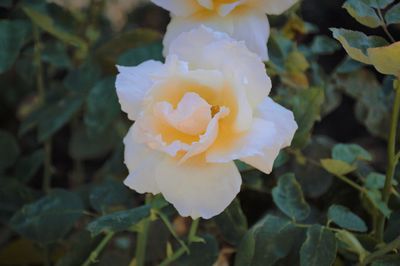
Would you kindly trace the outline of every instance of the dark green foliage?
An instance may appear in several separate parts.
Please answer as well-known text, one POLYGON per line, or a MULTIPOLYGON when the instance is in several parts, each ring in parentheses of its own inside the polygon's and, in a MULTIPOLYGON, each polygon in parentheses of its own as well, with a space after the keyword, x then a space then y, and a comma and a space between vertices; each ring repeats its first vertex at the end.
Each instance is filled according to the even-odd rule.
POLYGON ((337 246, 335 236, 332 232, 325 228, 319 225, 314 225, 307 230, 307 236, 306 240, 303 244, 300 251, 301 266, 328 266, 333 265, 336 256, 337 246))
POLYGON ((272 193, 275 204, 279 207, 280 210, 292 219, 299 221, 301 221, 307 218, 310 212, 310 208, 303 196, 303 191, 302 193, 301 187, 296 180, 294 174, 288 174, 281 176, 278 180, 278 186, 273 189, 272 193))
POLYGON ((55 190, 50 194, 35 202, 24 206, 14 215, 10 221, 10 224, 13 229, 24 237, 34 240, 44 245, 54 243, 64 237, 72 228, 77 221, 83 214, 83 205, 80 198, 74 193, 63 190, 55 190))
POLYGON ((270 215, 267 215, 264 219, 260 221, 253 227, 249 230, 242 241, 237 254, 235 262, 235 266, 250 266, 265 265, 266 262, 269 265, 273 265, 281 259, 289 255, 294 244, 293 237, 299 237, 299 233, 301 229, 295 227, 291 221, 286 219, 270 215))
POLYGON ((214 219, 220 230, 224 238, 231 244, 236 245, 240 242, 246 232, 248 228, 247 224, 247 220, 243 212, 238 200, 234 200, 226 210, 221 214, 215 217, 214 219))
POLYGON ((343 206, 337 205, 333 205, 329 208, 327 216, 329 220, 333 221, 335 223, 339 226, 343 228, 355 231, 363 232, 367 231, 367 227, 365 223, 360 217, 353 213, 347 208, 343 206))
POLYGON ((103 232, 117 232, 127 230, 133 226, 138 223, 143 219, 150 215, 150 211, 151 207, 149 205, 145 205, 140 207, 129 210, 116 212, 109 214, 103 216, 95 220, 88 225, 87 228, 91 233, 93 237, 103 232))

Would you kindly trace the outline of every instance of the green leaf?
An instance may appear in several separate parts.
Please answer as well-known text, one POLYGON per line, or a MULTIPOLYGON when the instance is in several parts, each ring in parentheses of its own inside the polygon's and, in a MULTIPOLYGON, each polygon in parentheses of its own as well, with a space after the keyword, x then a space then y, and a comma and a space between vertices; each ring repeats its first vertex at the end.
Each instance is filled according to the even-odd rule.
POLYGON ((99 66, 94 62, 90 60, 84 62, 80 67, 69 72, 65 79, 63 80, 63 84, 68 90, 83 94, 85 94, 91 90, 101 78, 101 70, 99 66))
MULTIPOLYGON (((373 189, 379 190, 384 188, 384 187, 386 176, 382 174, 374 172, 370 172, 366 178, 365 183, 365 187, 371 190, 375 190, 373 189)), ((398 183, 394 178, 392 181, 392 185, 396 186, 398 183)))
POLYGON ((394 0, 360 0, 362 1, 370 6, 374 8, 378 8, 383 9, 387 7, 390 4, 394 2, 394 0))
POLYGON ((386 203, 382 200, 382 196, 379 190, 370 190, 366 192, 367 196, 367 197, 375 207, 376 208, 386 217, 390 217, 392 211, 391 211, 386 203))
POLYGON ((345 175, 350 173, 357 169, 357 167, 349 164, 343 161, 330 159, 322 159, 321 162, 322 165, 325 170, 335 175, 345 175))
POLYGON ((371 28, 376 28, 380 26, 381 25, 381 21, 377 14, 375 10, 363 2, 359 0, 347 0, 343 6, 351 16, 357 20, 360 23, 371 28))
POLYGON ((158 42, 154 43, 135 48, 131 49, 130 49, 122 54, 118 59, 118 65, 129 66, 136 66, 144 62, 145 61, 150 60, 163 61, 163 57, 162 52, 163 47, 161 42, 158 42))
POLYGON ((42 59, 43 61, 51 64, 57 67, 63 68, 67 68, 71 67, 72 63, 70 58, 67 52, 66 47, 63 43, 55 41, 53 42, 46 42, 46 44, 42 52, 42 59))
POLYGON ((335 235, 337 239, 339 242, 339 249, 344 249, 352 253, 354 253, 358 255, 360 261, 363 261, 364 259, 369 253, 362 245, 358 239, 351 233, 345 230, 339 230, 335 235))
POLYGON ((398 59, 400 56, 400 42, 396 42, 386 46, 371 48, 367 50, 370 63, 374 66, 376 70, 383 74, 389 75, 393 75, 397 78, 400 74, 400 63, 398 59))
MULTIPOLYGON (((121 55, 128 51, 133 51, 129 49, 137 48, 161 40, 161 35, 157 32, 152 30, 146 29, 136 29, 126 32, 122 33, 104 44, 96 51, 96 56, 100 61, 102 65, 105 70, 111 73, 115 73, 115 65, 121 55)), ((132 63, 126 62, 130 65, 132 63)))
POLYGON ((14 136, 7 132, 2 130, 0 130, 0 172, 1 172, 10 167, 14 164, 20 152, 18 144, 14 136))
POLYGON ((70 95, 65 98, 61 99, 57 102, 46 105, 45 106, 38 122, 38 138, 41 143, 46 140, 56 133, 60 129, 70 121, 70 120, 80 108, 82 106, 83 100, 79 95, 70 95))
POLYGON ((107 180, 100 184, 95 186, 91 189, 89 197, 90 203, 93 208, 97 211, 103 213, 107 213, 114 208, 122 205, 128 202, 129 198, 129 191, 125 185, 124 186, 122 182, 114 180, 107 180))
POLYGON ((30 24, 24 21, 18 20, 12 20, 14 21, 6 20, 2 20, 0 23, 0 74, 10 69, 16 60, 22 47, 27 39, 28 35, 30 31, 30 24))
POLYGON ((300 185, 295 178, 294 174, 289 173, 278 178, 278 185, 272 191, 273 200, 280 210, 292 219, 299 221, 306 219, 309 215, 310 211, 310 207, 305 200, 300 185))
POLYGON ((312 52, 319 55, 331 54, 335 52, 340 49, 340 47, 336 41, 328 37, 323 35, 318 35, 320 36, 315 37, 312 43, 311 48, 312 52))
POLYGON ((324 90, 320 88, 312 88, 302 91, 293 97, 290 104, 292 109, 294 113, 295 119, 299 126, 299 128, 296 133, 293 142, 293 146, 299 148, 304 147, 307 143, 311 134, 311 130, 313 127, 315 122, 320 119, 321 108, 324 101, 324 90))
POLYGON ((224 238, 226 240, 231 244, 238 245, 245 234, 248 228, 246 216, 244 214, 241 208, 239 200, 235 199, 224 211, 224 212, 214 218, 214 219, 224 238))
POLYGON ((235 261, 235 266, 250 266, 267 265, 274 265, 279 260, 289 255, 294 245, 293 239, 301 237, 302 229, 296 228, 291 221, 284 218, 278 217, 272 215, 268 215, 260 221, 251 229, 247 232, 238 249, 235 261))
POLYGON ((52 18, 45 14, 41 13, 36 10, 32 8, 27 6, 23 6, 22 8, 26 15, 37 25, 45 31, 62 41, 77 47, 81 50, 81 53, 86 54, 88 48, 86 42, 82 39, 70 33, 65 31, 58 27, 57 27, 52 18))
POLYGON ((339 144, 335 145, 332 151, 332 158, 336 160, 340 160, 348 163, 351 164, 355 163, 356 160, 359 160, 372 161, 372 155, 366 150, 360 146, 356 144, 339 144))
POLYGON ((333 205, 329 208, 328 213, 328 219, 332 221, 341 227, 347 229, 360 232, 364 232, 368 230, 368 229, 364 221, 358 216, 345 207, 340 205, 333 205))
POLYGON ((72 132, 72 136, 69 143, 68 148, 68 152, 71 158, 78 160, 86 160, 95 159, 104 156, 113 149, 115 145, 119 140, 115 130, 111 128, 110 130, 105 130, 102 132, 93 134, 89 134, 88 130, 82 127, 79 127, 72 132))
POLYGON ((87 98, 87 106, 84 121, 89 130, 89 133, 95 134, 103 131, 110 128, 110 125, 113 123, 120 112, 120 107, 116 93, 115 86, 115 77, 110 77, 100 80, 91 90, 87 98))
POLYGON ((336 69, 336 73, 341 74, 343 74, 353 72, 362 68, 363 66, 363 64, 361 62, 354 60, 351 58, 347 56, 337 67, 336 69))
POLYGON ((26 205, 11 218, 10 222, 10 226, 17 232, 23 236, 38 242, 44 245, 54 243, 58 240, 62 239, 70 230, 81 216, 83 212, 83 205, 79 196, 71 192, 63 190, 53 190, 50 194, 39 200, 33 203, 26 205))
POLYGON ((10 217, 24 205, 37 199, 38 193, 23 184, 14 178, 0 177, 0 221, 5 223, 9 221, 10 217))
POLYGON ((392 7, 386 12, 385 17, 386 22, 388 25, 392 24, 396 24, 400 23, 400 2, 392 7))
POLYGON ((381 37, 377 36, 368 36, 361 32, 343 29, 331 28, 331 30, 333 33, 333 37, 339 41, 342 45, 350 57, 356 60, 366 64, 371 64, 367 54, 367 49, 370 48, 383 46, 388 44, 386 40, 381 37))
POLYGON ((308 229, 307 234, 307 239, 303 244, 300 251, 300 266, 332 266, 335 260, 337 248, 337 244, 335 236, 332 232, 325 228, 319 225, 313 225, 308 229))
POLYGON ((40 149, 27 156, 23 157, 19 160, 17 162, 15 175, 20 181, 25 183, 30 181, 31 179, 38 171, 43 164, 44 158, 44 150, 40 149))
POLYGON ((93 237, 98 235, 103 232, 117 232, 127 230, 131 227, 138 223, 142 220, 150 215, 151 206, 147 205, 139 207, 129 210, 112 213, 101 217, 91 222, 87 227, 93 237))
POLYGON ((179 265, 184 266, 188 265, 192 266, 196 266, 213 265, 217 260, 219 253, 219 249, 217 240, 213 236, 209 235, 201 236, 205 241, 205 243, 200 242, 194 243, 189 246, 190 254, 186 254, 182 256, 179 260, 174 263, 174 265, 179 265))
POLYGON ((400 237, 400 210, 396 210, 391 214, 386 226, 384 234, 384 239, 386 243, 388 243, 395 240, 399 235, 400 237))

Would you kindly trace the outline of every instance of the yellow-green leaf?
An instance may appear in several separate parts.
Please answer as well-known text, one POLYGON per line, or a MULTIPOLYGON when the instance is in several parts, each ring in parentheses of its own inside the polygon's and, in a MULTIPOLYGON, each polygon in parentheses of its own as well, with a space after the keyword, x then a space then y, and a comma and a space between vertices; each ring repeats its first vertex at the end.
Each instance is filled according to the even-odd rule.
POLYGON ((334 174, 335 175, 345 175, 352 172, 356 169, 356 166, 351 165, 343 161, 331 159, 324 159, 320 161, 324 169, 330 173, 334 174))
POLYGON ((400 42, 396 42, 396 43, 386 46, 368 49, 368 54, 370 62, 380 73, 385 74, 396 75, 394 76, 400 77, 400 42))
POLYGON ((387 45, 387 41, 379 36, 368 36, 361 32, 353 31, 344 29, 330 28, 333 33, 333 37, 339 41, 342 45, 350 57, 356 60, 366 64, 370 64, 370 59, 368 58, 367 49, 387 45))

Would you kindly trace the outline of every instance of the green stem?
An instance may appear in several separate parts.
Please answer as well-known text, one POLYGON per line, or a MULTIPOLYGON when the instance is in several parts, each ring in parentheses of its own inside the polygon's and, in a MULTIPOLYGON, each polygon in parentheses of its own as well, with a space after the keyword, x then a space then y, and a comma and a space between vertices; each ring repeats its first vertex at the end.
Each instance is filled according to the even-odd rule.
MULTIPOLYGON (((178 259, 187 252, 185 247, 183 246, 182 245, 179 249, 174 252, 171 256, 167 258, 162 262, 161 262, 159 266, 167 266, 178 259)), ((201 219, 194 219, 189 230, 188 239, 189 244, 192 243, 196 236, 200 220, 201 219)))
POLYGON ((377 12, 378 10, 378 15, 381 21, 381 26, 385 33, 389 38, 391 41, 391 42, 395 43, 396 42, 395 40, 389 31, 387 27, 386 22, 384 18, 380 9, 378 7, 377 12))
MULTIPOLYGON (((34 47, 34 63, 36 67, 37 71, 36 79, 38 92, 39 94, 40 102, 43 106, 46 100, 46 95, 43 77, 43 68, 41 60, 41 49, 40 30, 35 24, 33 27, 34 47)), ((50 190, 51 186, 51 170, 52 166, 51 159, 52 148, 51 139, 45 141, 44 146, 45 155, 44 158, 44 172, 42 188, 47 194, 50 190)))
POLYGON ((178 242, 182 247, 183 248, 184 248, 186 252, 189 252, 189 249, 183 240, 181 240, 174 229, 172 225, 166 216, 162 212, 158 211, 157 210, 157 214, 161 219, 167 227, 170 232, 173 236, 178 242))
POLYGON ((190 228, 188 238, 189 244, 193 241, 196 236, 197 231, 199 224, 200 220, 199 218, 194 220, 193 220, 190 228))
POLYGON ((367 265, 372 262, 376 259, 396 249, 399 249, 400 247, 400 237, 398 237, 398 238, 384 246, 380 249, 374 252, 367 256, 363 262, 362 261, 361 266, 363 266, 367 265))
POLYGON ((352 187, 357 190, 361 192, 361 193, 365 193, 365 189, 359 185, 348 178, 342 175, 334 175, 338 178, 352 187))
POLYGON ((84 263, 83 262, 82 266, 88 266, 96 262, 98 257, 110 241, 113 237, 114 236, 114 232, 108 232, 106 235, 95 249, 91 253, 84 263))
MULTIPOLYGON (((386 205, 389 201, 392 190, 392 180, 394 176, 396 165, 396 140, 398 123, 400 112, 400 81, 398 81, 395 90, 396 95, 393 108, 391 122, 390 131, 387 150, 388 162, 385 183, 382 193, 382 198, 386 205)), ((383 239, 383 235, 385 223, 385 218, 383 214, 380 214, 377 221, 377 226, 375 231, 377 240, 381 242, 383 239)))
MULTIPOLYGON (((148 238, 148 234, 150 222, 150 218, 143 219, 141 231, 138 234, 137 238, 136 257, 136 266, 143 266, 145 265, 146 251, 147 242, 148 238)), ((146 197, 146 204, 150 203, 152 198, 151 194, 147 194, 146 197)))
POLYGON ((178 259, 183 255, 185 254, 185 248, 183 247, 181 247, 169 257, 164 260, 164 261, 159 264, 159 266, 167 266, 178 259))

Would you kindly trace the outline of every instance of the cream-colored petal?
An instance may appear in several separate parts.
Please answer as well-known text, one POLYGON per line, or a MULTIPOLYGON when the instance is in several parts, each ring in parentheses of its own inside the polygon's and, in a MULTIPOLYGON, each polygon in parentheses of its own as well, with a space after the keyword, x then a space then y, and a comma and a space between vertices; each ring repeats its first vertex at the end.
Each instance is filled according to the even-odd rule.
MULTIPOLYGON (((164 37, 163 42, 164 48, 163 52, 164 56, 170 54, 174 54, 175 50, 171 51, 170 46, 173 41, 181 34, 198 28, 203 25, 211 28, 217 31, 221 32, 220 37, 223 38, 229 39, 229 34, 233 34, 233 22, 231 17, 229 16, 222 18, 218 16, 212 16, 204 18, 200 18, 172 16, 171 21, 167 27, 167 31, 164 37)), ((214 40, 214 36, 211 35, 205 31, 198 31, 195 41, 189 46, 188 45, 179 47, 180 52, 185 54, 186 56, 181 59, 194 63, 193 58, 196 58, 195 54, 189 52, 192 50, 198 51, 207 44, 214 40)), ((181 57, 182 53, 178 55, 181 57)))
POLYGON ((278 155, 280 150, 290 145, 296 131, 298 127, 293 115, 293 113, 282 106, 276 103, 269 97, 257 108, 255 115, 271 123, 273 123, 277 131, 277 135, 275 139, 274 145, 267 146, 263 150, 263 155, 251 156, 245 157, 239 159, 241 160, 265 173, 269 174, 272 170, 274 162, 278 155))
POLYGON ((269 94, 271 87, 271 80, 266 74, 265 65, 257 55, 249 51, 243 42, 239 42, 231 38, 227 35, 213 30, 204 26, 192 30, 181 34, 172 42, 169 49, 169 53, 177 55, 180 59, 188 62, 191 68, 212 69, 219 69, 230 79, 235 76, 234 81, 238 82, 237 86, 242 86, 253 109, 260 104, 265 97, 269 94))
POLYGON ((229 14, 237 7, 241 5, 247 1, 245 0, 241 0, 234 2, 225 4, 221 4, 218 9, 218 14, 223 17, 227 16, 229 14))
POLYGON ((198 3, 203 7, 207 9, 211 10, 215 7, 214 6, 213 0, 197 0, 198 3))
POLYGON ((156 73, 161 70, 163 66, 160 62, 150 60, 143 63, 138 66, 134 67, 128 67, 118 66, 119 73, 116 79, 116 85, 117 93, 122 110, 128 114, 128 119, 135 120, 143 107, 142 103, 146 95, 154 84, 154 82, 151 75, 156 73))
POLYGON ((206 153, 206 161, 214 163, 223 163, 242 158, 258 155, 263 155, 263 150, 268 147, 272 147, 276 145, 275 143, 277 138, 277 131, 273 123, 257 118, 255 118, 250 129, 246 132, 231 136, 229 141, 225 140, 226 136, 224 134, 220 134, 218 139, 215 144, 208 149, 206 153))
POLYGON ((168 143, 164 140, 162 135, 157 131, 157 125, 160 121, 156 117, 150 113, 144 112, 138 118, 132 128, 132 133, 136 141, 146 145, 150 148, 154 150, 160 151, 170 156, 175 157, 179 151, 186 151, 191 147, 187 144, 179 140, 171 141, 173 142, 168 143))
POLYGON ((268 96, 258 107, 255 113, 255 116, 261 118, 274 124, 277 130, 279 136, 281 140, 282 144, 281 148, 290 146, 291 142, 298 127, 293 114, 292 111, 289 110, 275 102, 268 96))
POLYGON ((243 40, 246 42, 246 46, 252 51, 259 55, 264 62, 269 60, 267 45, 270 33, 270 27, 268 19, 264 12, 257 10, 253 11, 249 11, 247 15, 243 16, 244 15, 232 14, 233 18, 234 17, 233 21, 234 25, 233 24, 234 29, 232 35, 233 38, 239 40, 243 40))
POLYGON ((273 169, 274 162, 278 155, 280 150, 279 146, 273 146, 273 147, 266 149, 263 150, 263 155, 253 156, 241 158, 240 160, 267 174, 271 173, 273 169))
POLYGON ((204 133, 206 129, 212 118, 211 115, 211 105, 210 105, 196 93, 188 92, 183 97, 179 103, 176 109, 168 102, 158 102, 154 107, 154 115, 160 118, 167 123, 181 132, 191 135, 198 135, 204 133))
POLYGON ((299 0, 249 0, 249 4, 253 6, 254 8, 258 8, 271 15, 280 15, 294 5, 299 0))
POLYGON ((219 120, 229 115, 229 109, 225 107, 221 107, 219 113, 215 114, 210 123, 208 124, 207 129, 205 134, 201 135, 199 141, 197 142, 192 143, 188 149, 186 154, 181 158, 180 163, 182 163, 186 161, 190 158, 194 156, 202 153, 208 149, 214 142, 218 136, 219 128, 219 120))
POLYGON ((179 16, 189 16, 201 9, 199 5, 196 0, 151 0, 153 3, 169 11, 173 14, 179 16))
POLYGON ((179 164, 175 159, 167 158, 156 166, 156 182, 166 200, 173 204, 181 216, 190 216, 194 219, 200 217, 208 219, 222 212, 232 201, 240 191, 241 181, 241 176, 234 163, 232 162, 221 164, 210 164, 199 161, 189 160, 183 164, 179 164))
POLYGON ((157 185, 155 181, 155 169, 154 165, 158 164, 163 159, 165 155, 158 151, 153 150, 147 147, 146 145, 136 142, 133 132, 133 128, 132 126, 128 133, 124 139, 125 151, 125 163, 129 171, 129 176, 125 179, 124 184, 134 190, 140 193, 151 193, 156 194, 160 192, 157 185))

